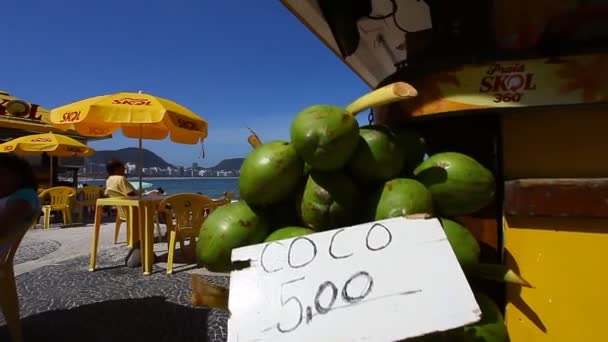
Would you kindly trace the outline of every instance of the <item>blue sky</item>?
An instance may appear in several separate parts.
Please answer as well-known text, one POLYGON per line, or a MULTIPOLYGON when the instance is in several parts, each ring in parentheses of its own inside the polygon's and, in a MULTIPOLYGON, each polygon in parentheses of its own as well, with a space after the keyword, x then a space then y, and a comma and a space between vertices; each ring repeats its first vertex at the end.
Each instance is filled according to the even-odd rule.
MULTIPOLYGON (((294 115, 306 106, 321 103, 344 105, 368 91, 368 86, 276 0, 257 0, 211 1, 207 0, 145 1, 20 0, 3 3, 3 18, 0 22, 0 31, 4 33, 3 48, 0 57, 3 67, 1 88, 20 98, 51 108, 92 96, 122 91, 142 91, 174 100, 195 111, 209 122, 209 136, 205 143, 206 159, 198 159, 200 146, 174 144, 169 141, 144 140, 144 146, 174 164, 187 165, 195 162, 208 167, 225 158, 244 157, 248 152, 246 124, 255 129, 264 141, 289 138, 289 126, 294 115)), ((97 149, 114 149, 138 145, 137 141, 125 138, 118 132, 113 139, 90 144, 97 149)), ((358 119, 364 123, 366 114, 358 119)))

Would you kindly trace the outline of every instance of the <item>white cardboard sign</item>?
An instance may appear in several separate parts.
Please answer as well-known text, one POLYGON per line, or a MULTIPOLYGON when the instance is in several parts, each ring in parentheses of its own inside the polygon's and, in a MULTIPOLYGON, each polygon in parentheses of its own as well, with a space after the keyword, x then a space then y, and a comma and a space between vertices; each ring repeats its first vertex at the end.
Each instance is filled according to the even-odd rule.
POLYGON ((231 315, 228 324, 228 342, 260 341, 394 341, 438 331, 444 331, 477 322, 482 316, 470 287, 461 269, 438 219, 408 219, 400 217, 284 240, 238 248, 232 251, 232 261, 251 261, 251 267, 231 273, 229 304, 231 315))

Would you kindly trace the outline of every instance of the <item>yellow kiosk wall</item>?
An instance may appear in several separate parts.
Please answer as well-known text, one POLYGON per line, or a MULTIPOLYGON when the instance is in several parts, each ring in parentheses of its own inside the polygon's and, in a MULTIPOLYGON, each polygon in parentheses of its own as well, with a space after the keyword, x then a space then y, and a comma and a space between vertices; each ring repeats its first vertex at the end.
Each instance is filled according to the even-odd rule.
MULTIPOLYGON (((608 302, 608 274, 603 263, 608 259, 608 218, 540 217, 522 216, 505 216, 505 262, 515 269, 536 288, 507 287, 506 321, 512 341, 537 342, 608 341, 608 329, 604 327, 608 302)), ((516 112, 505 113, 502 117, 504 164, 504 173, 506 180, 524 178, 553 178, 608 177, 608 135, 606 131, 608 124, 607 108, 603 106, 584 107, 580 106, 565 106, 551 109, 526 109, 516 112)))

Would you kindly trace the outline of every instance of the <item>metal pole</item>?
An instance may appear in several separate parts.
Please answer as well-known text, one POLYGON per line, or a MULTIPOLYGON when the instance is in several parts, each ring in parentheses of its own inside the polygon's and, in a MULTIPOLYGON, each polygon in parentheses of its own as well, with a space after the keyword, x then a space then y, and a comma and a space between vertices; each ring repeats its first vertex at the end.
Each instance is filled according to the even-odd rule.
POLYGON ((50 165, 50 175, 49 184, 49 188, 53 187, 54 170, 53 165, 53 157, 49 155, 50 165))
POLYGON ((142 184, 143 162, 142 133, 142 124, 140 124, 139 127, 139 138, 138 155, 139 175, 139 195, 141 198, 143 189, 142 184))

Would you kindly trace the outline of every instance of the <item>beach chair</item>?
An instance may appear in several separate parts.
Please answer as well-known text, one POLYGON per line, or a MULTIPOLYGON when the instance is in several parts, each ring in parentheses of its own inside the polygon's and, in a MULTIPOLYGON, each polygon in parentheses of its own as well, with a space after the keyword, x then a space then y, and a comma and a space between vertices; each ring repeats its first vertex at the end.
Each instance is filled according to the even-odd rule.
POLYGON ((85 208, 95 207, 97 199, 100 198, 103 193, 103 187, 99 186, 86 186, 80 189, 79 189, 76 196, 76 200, 74 204, 78 213, 78 222, 83 223, 83 212, 85 208))
POLYGON ((176 242, 180 240, 180 250, 184 253, 184 239, 190 238, 190 257, 195 257, 196 243, 200 228, 206 217, 205 212, 214 207, 214 203, 212 199, 204 195, 185 193, 168 196, 162 200, 159 206, 159 212, 163 215, 167 227, 168 241, 167 275, 173 273, 173 262, 175 251, 176 242))
POLYGON ((234 192, 224 192, 222 197, 213 200, 216 207, 231 203, 232 200, 234 196, 234 192))
POLYGON ((42 210, 44 217, 44 221, 43 228, 47 230, 50 226, 50 215, 52 211, 57 211, 62 213, 63 221, 64 225, 72 224, 72 209, 71 202, 76 193, 74 188, 62 186, 58 186, 47 189, 43 191, 38 195, 42 203, 42 210), (45 200, 48 196, 48 201, 45 200))
POLYGON ((210 208, 206 210, 205 215, 209 215, 211 212, 220 207, 227 204, 231 203, 234 195, 234 192, 224 192, 222 197, 215 199, 213 199, 213 207, 210 208))
POLYGON ((35 222, 40 215, 35 215, 35 219, 29 222, 25 222, 17 234, 13 237, 5 241, 0 240, 0 308, 5 318, 8 330, 13 342, 19 342, 23 341, 22 336, 22 330, 20 318, 20 312, 19 303, 14 273, 14 256, 23 238, 28 230, 35 222))

